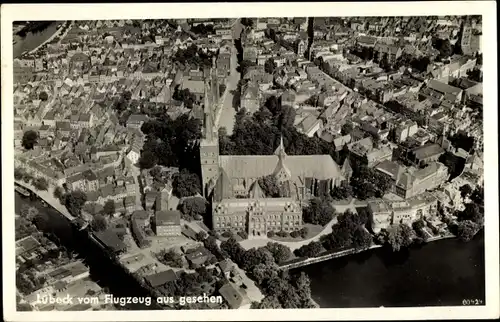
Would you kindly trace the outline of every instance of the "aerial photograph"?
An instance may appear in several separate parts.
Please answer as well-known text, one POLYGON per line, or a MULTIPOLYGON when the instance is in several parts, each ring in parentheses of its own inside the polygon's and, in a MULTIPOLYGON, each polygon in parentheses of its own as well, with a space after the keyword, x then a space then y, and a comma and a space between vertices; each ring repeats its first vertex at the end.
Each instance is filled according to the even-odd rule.
POLYGON ((22 21, 13 22, 13 69, 16 311, 65 311, 374 308, 487 305, 485 287, 482 16, 241 17, 235 18, 116 20, 22 21))

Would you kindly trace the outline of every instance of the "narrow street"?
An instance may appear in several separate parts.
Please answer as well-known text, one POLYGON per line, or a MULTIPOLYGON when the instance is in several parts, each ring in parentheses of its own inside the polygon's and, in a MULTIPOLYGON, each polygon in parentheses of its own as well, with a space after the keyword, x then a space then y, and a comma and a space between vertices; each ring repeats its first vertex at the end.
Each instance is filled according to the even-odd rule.
POLYGON ((237 65, 237 51, 234 45, 234 41, 235 37, 239 37, 239 33, 238 30, 241 31, 241 27, 239 23, 239 18, 233 24, 233 41, 231 47, 231 69, 226 84, 226 89, 220 100, 222 106, 219 112, 216 116, 216 124, 218 128, 222 127, 226 128, 228 136, 232 134, 234 126, 236 112, 233 106, 233 98, 234 96, 233 91, 237 89, 237 87, 240 77, 240 75, 236 69, 237 65))

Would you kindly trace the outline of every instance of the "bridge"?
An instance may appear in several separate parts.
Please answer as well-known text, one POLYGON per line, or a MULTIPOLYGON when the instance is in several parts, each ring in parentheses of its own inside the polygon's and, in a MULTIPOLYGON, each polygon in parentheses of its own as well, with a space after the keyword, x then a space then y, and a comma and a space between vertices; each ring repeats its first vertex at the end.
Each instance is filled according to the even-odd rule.
POLYGON ((365 250, 371 249, 378 248, 382 247, 382 245, 373 245, 366 249, 358 249, 352 248, 332 253, 331 252, 327 254, 320 256, 292 262, 283 265, 278 268, 284 270, 288 270, 309 265, 320 262, 335 258, 337 258, 361 252, 365 250))

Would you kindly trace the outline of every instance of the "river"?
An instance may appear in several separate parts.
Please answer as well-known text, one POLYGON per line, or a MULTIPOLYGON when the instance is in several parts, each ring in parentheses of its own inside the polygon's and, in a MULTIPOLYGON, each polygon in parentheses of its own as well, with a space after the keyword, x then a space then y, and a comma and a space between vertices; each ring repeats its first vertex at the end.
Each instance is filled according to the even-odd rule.
POLYGON ((484 233, 480 232, 472 241, 465 243, 455 239, 441 240, 395 253, 388 249, 382 248, 319 263, 293 270, 295 272, 303 271, 308 274, 311 280, 312 298, 323 308, 379 307, 455 306, 462 305, 462 299, 476 299, 485 301, 484 233))
MULTIPOLYGON (((36 207, 41 214, 42 219, 37 225, 40 230, 47 233, 52 233, 57 236, 60 241, 60 245, 64 246, 69 250, 74 251, 87 265, 90 269, 90 278, 103 288, 107 288, 111 294, 116 297, 139 296, 150 296, 131 275, 126 274, 124 269, 116 264, 108 257, 104 253, 95 243, 91 241, 85 231, 81 232, 74 229, 67 219, 52 208, 43 206, 39 200, 31 200, 22 196, 16 192, 15 197, 15 212, 19 214, 21 207, 26 204, 36 207)), ((124 309, 138 310, 155 309, 160 309, 155 304, 149 307, 142 304, 128 304, 124 309)))
POLYGON ((30 51, 34 49, 51 37, 57 30, 57 25, 62 22, 54 22, 42 31, 37 33, 29 33, 23 38, 13 34, 13 40, 17 41, 13 46, 13 57, 17 58, 25 51, 30 51))

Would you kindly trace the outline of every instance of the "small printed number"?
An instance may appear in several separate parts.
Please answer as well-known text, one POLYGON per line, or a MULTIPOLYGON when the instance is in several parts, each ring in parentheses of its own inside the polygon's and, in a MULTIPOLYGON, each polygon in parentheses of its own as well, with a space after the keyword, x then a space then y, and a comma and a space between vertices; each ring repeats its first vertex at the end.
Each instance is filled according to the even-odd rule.
POLYGON ((482 305, 483 303, 483 301, 479 299, 463 299, 462 304, 465 305, 482 305))

